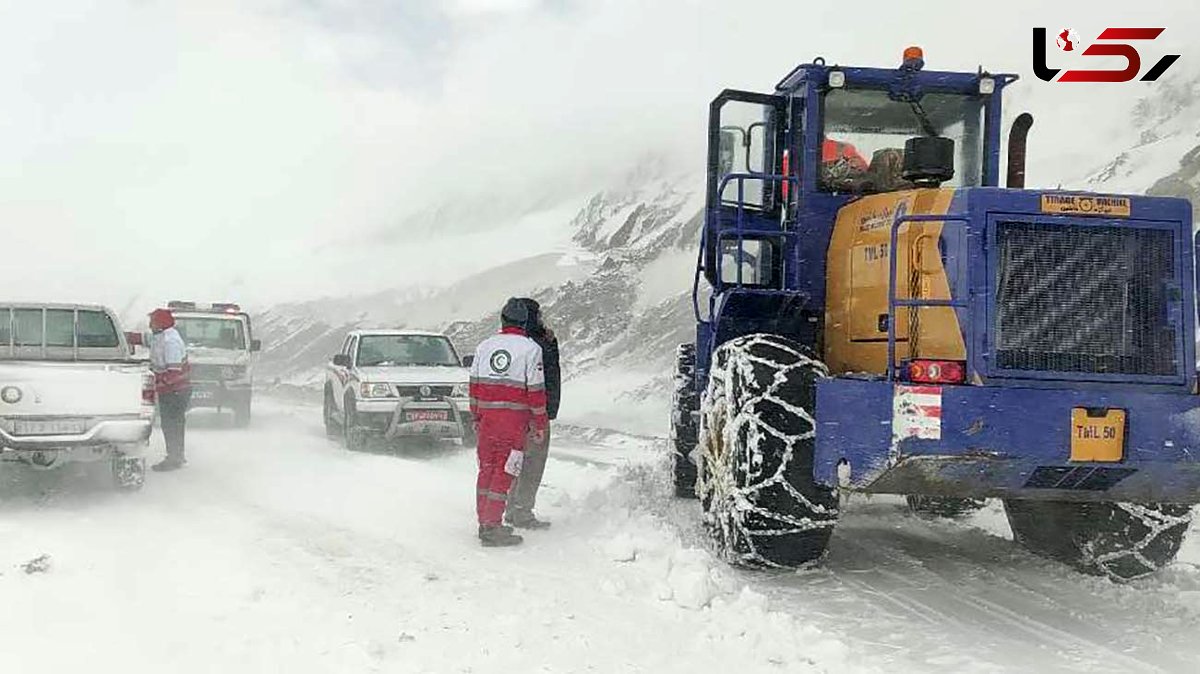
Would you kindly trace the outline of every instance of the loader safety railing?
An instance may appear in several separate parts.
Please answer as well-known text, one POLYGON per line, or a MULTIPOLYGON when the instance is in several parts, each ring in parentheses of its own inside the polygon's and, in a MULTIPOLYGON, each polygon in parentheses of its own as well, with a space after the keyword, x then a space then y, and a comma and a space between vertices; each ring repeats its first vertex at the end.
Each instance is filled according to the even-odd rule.
MULTIPOLYGON (((953 222, 961 225, 965 231, 970 219, 964 215, 946 214, 942 215, 924 214, 906 215, 893 218, 890 231, 888 293, 887 381, 892 382, 896 376, 896 314, 899 307, 911 308, 942 307, 965 309, 969 306, 966 301, 953 299, 897 298, 896 293, 898 266, 897 245, 901 226, 908 223, 936 222, 947 223, 953 222)), ((962 269, 965 243, 955 254, 957 268, 956 272, 962 269)), ((964 335, 964 340, 968 346, 972 344, 971 335, 964 335)), ((947 271, 948 282, 950 280, 949 270, 947 271)), ((953 284, 951 283, 951 293, 953 293, 953 284)))
MULTIPOLYGON (((781 221, 780 229, 759 229, 746 227, 745 183, 749 180, 762 181, 764 185, 787 182, 791 184, 791 193, 797 194, 798 178, 781 174, 749 173, 728 173, 720 180, 716 194, 716 202, 710 206, 711 234, 716 240, 712 242, 717 248, 715 258, 714 276, 718 283, 713 292, 723 290, 722 273, 722 257, 719 247, 722 239, 736 240, 739 259, 735 288, 744 286, 743 267, 740 263, 745 237, 782 237, 795 236, 797 232, 788 230, 781 221), (737 210, 733 228, 722 228, 722 207, 725 203, 722 197, 729 183, 737 181, 737 199, 733 204, 737 210), (726 237, 733 232, 737 237, 726 237)), ((694 314, 698 323, 707 324, 712 318, 711 295, 708 319, 703 318, 700 311, 700 279, 705 270, 706 252, 709 246, 710 229, 707 225, 701 229, 701 237, 693 281, 692 300, 694 314)), ((756 288, 754 292, 786 294, 786 291, 756 288)))

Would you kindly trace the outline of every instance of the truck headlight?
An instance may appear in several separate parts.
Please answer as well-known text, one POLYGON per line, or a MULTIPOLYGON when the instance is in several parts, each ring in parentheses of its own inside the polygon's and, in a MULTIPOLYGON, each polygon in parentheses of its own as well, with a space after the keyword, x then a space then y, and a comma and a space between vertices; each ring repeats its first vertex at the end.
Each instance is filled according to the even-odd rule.
POLYGON ((385 383, 373 383, 363 382, 360 386, 360 393, 363 398, 385 398, 393 396, 391 386, 385 383))
POLYGON ((464 398, 469 397, 469 385, 465 384, 454 385, 451 391, 451 397, 456 398, 464 398))

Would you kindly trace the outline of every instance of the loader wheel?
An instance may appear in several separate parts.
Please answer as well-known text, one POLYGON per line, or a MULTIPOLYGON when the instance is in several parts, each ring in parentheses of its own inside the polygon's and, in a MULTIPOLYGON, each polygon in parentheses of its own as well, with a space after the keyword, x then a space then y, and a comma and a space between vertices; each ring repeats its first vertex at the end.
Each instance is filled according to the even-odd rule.
POLYGON ((699 409, 699 398, 694 386, 695 374, 696 348, 694 344, 682 344, 677 348, 675 376, 672 403, 671 433, 673 480, 675 496, 682 498, 695 498, 697 473, 696 464, 691 456, 697 445, 698 433, 697 424, 692 413, 699 409))
POLYGON ((323 421, 325 432, 327 438, 337 438, 340 434, 340 429, 336 417, 336 412, 334 404, 332 391, 326 389, 324 394, 323 407, 323 421))
POLYGON ((1191 521, 1191 506, 1174 504, 1084 503, 1017 500, 1004 500, 1005 511, 1016 541, 1036 554, 1066 563, 1086 573, 1106 576, 1115 581, 1127 581, 1151 574, 1167 565, 1175 558, 1191 521))
POLYGON ((986 499, 940 497, 917 495, 906 495, 906 500, 910 510, 920 515, 948 518, 959 518, 970 514, 983 508, 986 504, 986 499))
POLYGON ((719 553, 734 565, 754 567, 793 567, 815 562, 825 553, 839 513, 836 492, 813 482, 813 458, 815 439, 814 405, 816 380, 829 375, 826 368, 803 346, 778 336, 759 334, 735 339, 716 349, 706 391, 699 436, 700 458, 697 492, 703 505, 705 525, 719 553))

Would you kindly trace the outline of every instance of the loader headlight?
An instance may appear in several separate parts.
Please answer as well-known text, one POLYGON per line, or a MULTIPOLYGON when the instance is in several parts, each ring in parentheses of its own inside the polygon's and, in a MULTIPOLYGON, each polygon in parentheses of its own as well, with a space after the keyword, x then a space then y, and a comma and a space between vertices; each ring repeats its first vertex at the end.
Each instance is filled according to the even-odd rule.
POLYGON ((828 84, 830 88, 841 88, 845 86, 845 73, 840 70, 831 70, 828 75, 828 84))
POLYGON ((995 82, 993 78, 989 77, 983 77, 979 79, 978 91, 980 95, 989 95, 995 92, 995 82))
POLYGON ((465 398, 469 396, 469 386, 466 384, 458 384, 453 387, 451 391, 451 397, 458 398, 465 398))
POLYGON ((392 390, 389 384, 383 383, 373 383, 363 382, 360 386, 360 393, 363 398, 384 398, 393 396, 392 390))

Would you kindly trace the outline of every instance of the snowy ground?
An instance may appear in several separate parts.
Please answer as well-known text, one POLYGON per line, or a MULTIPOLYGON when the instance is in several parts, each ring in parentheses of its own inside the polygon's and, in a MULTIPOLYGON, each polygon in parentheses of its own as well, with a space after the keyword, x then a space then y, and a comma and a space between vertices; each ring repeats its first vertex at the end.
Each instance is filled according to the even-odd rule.
POLYGON ((552 530, 531 534, 519 550, 482 550, 473 537, 473 453, 452 446, 410 455, 350 454, 322 435, 317 408, 264 401, 253 429, 239 432, 211 413, 192 417, 189 468, 176 474, 152 475, 144 491, 134 495, 111 494, 100 475, 71 472, 30 474, 13 466, 0 467, 0 672, 523 672, 1192 671, 1200 649, 1200 542, 1189 541, 1179 563, 1159 576, 1127 587, 1079 575, 1015 548, 999 509, 989 509, 966 523, 928 522, 908 515, 893 498, 856 501, 838 531, 825 565, 802 573, 768 574, 730 571, 704 552, 695 503, 670 501, 654 442, 620 438, 559 440, 549 467, 541 512, 555 521, 552 530), (27 574, 23 564, 48 554, 46 571, 27 574))

